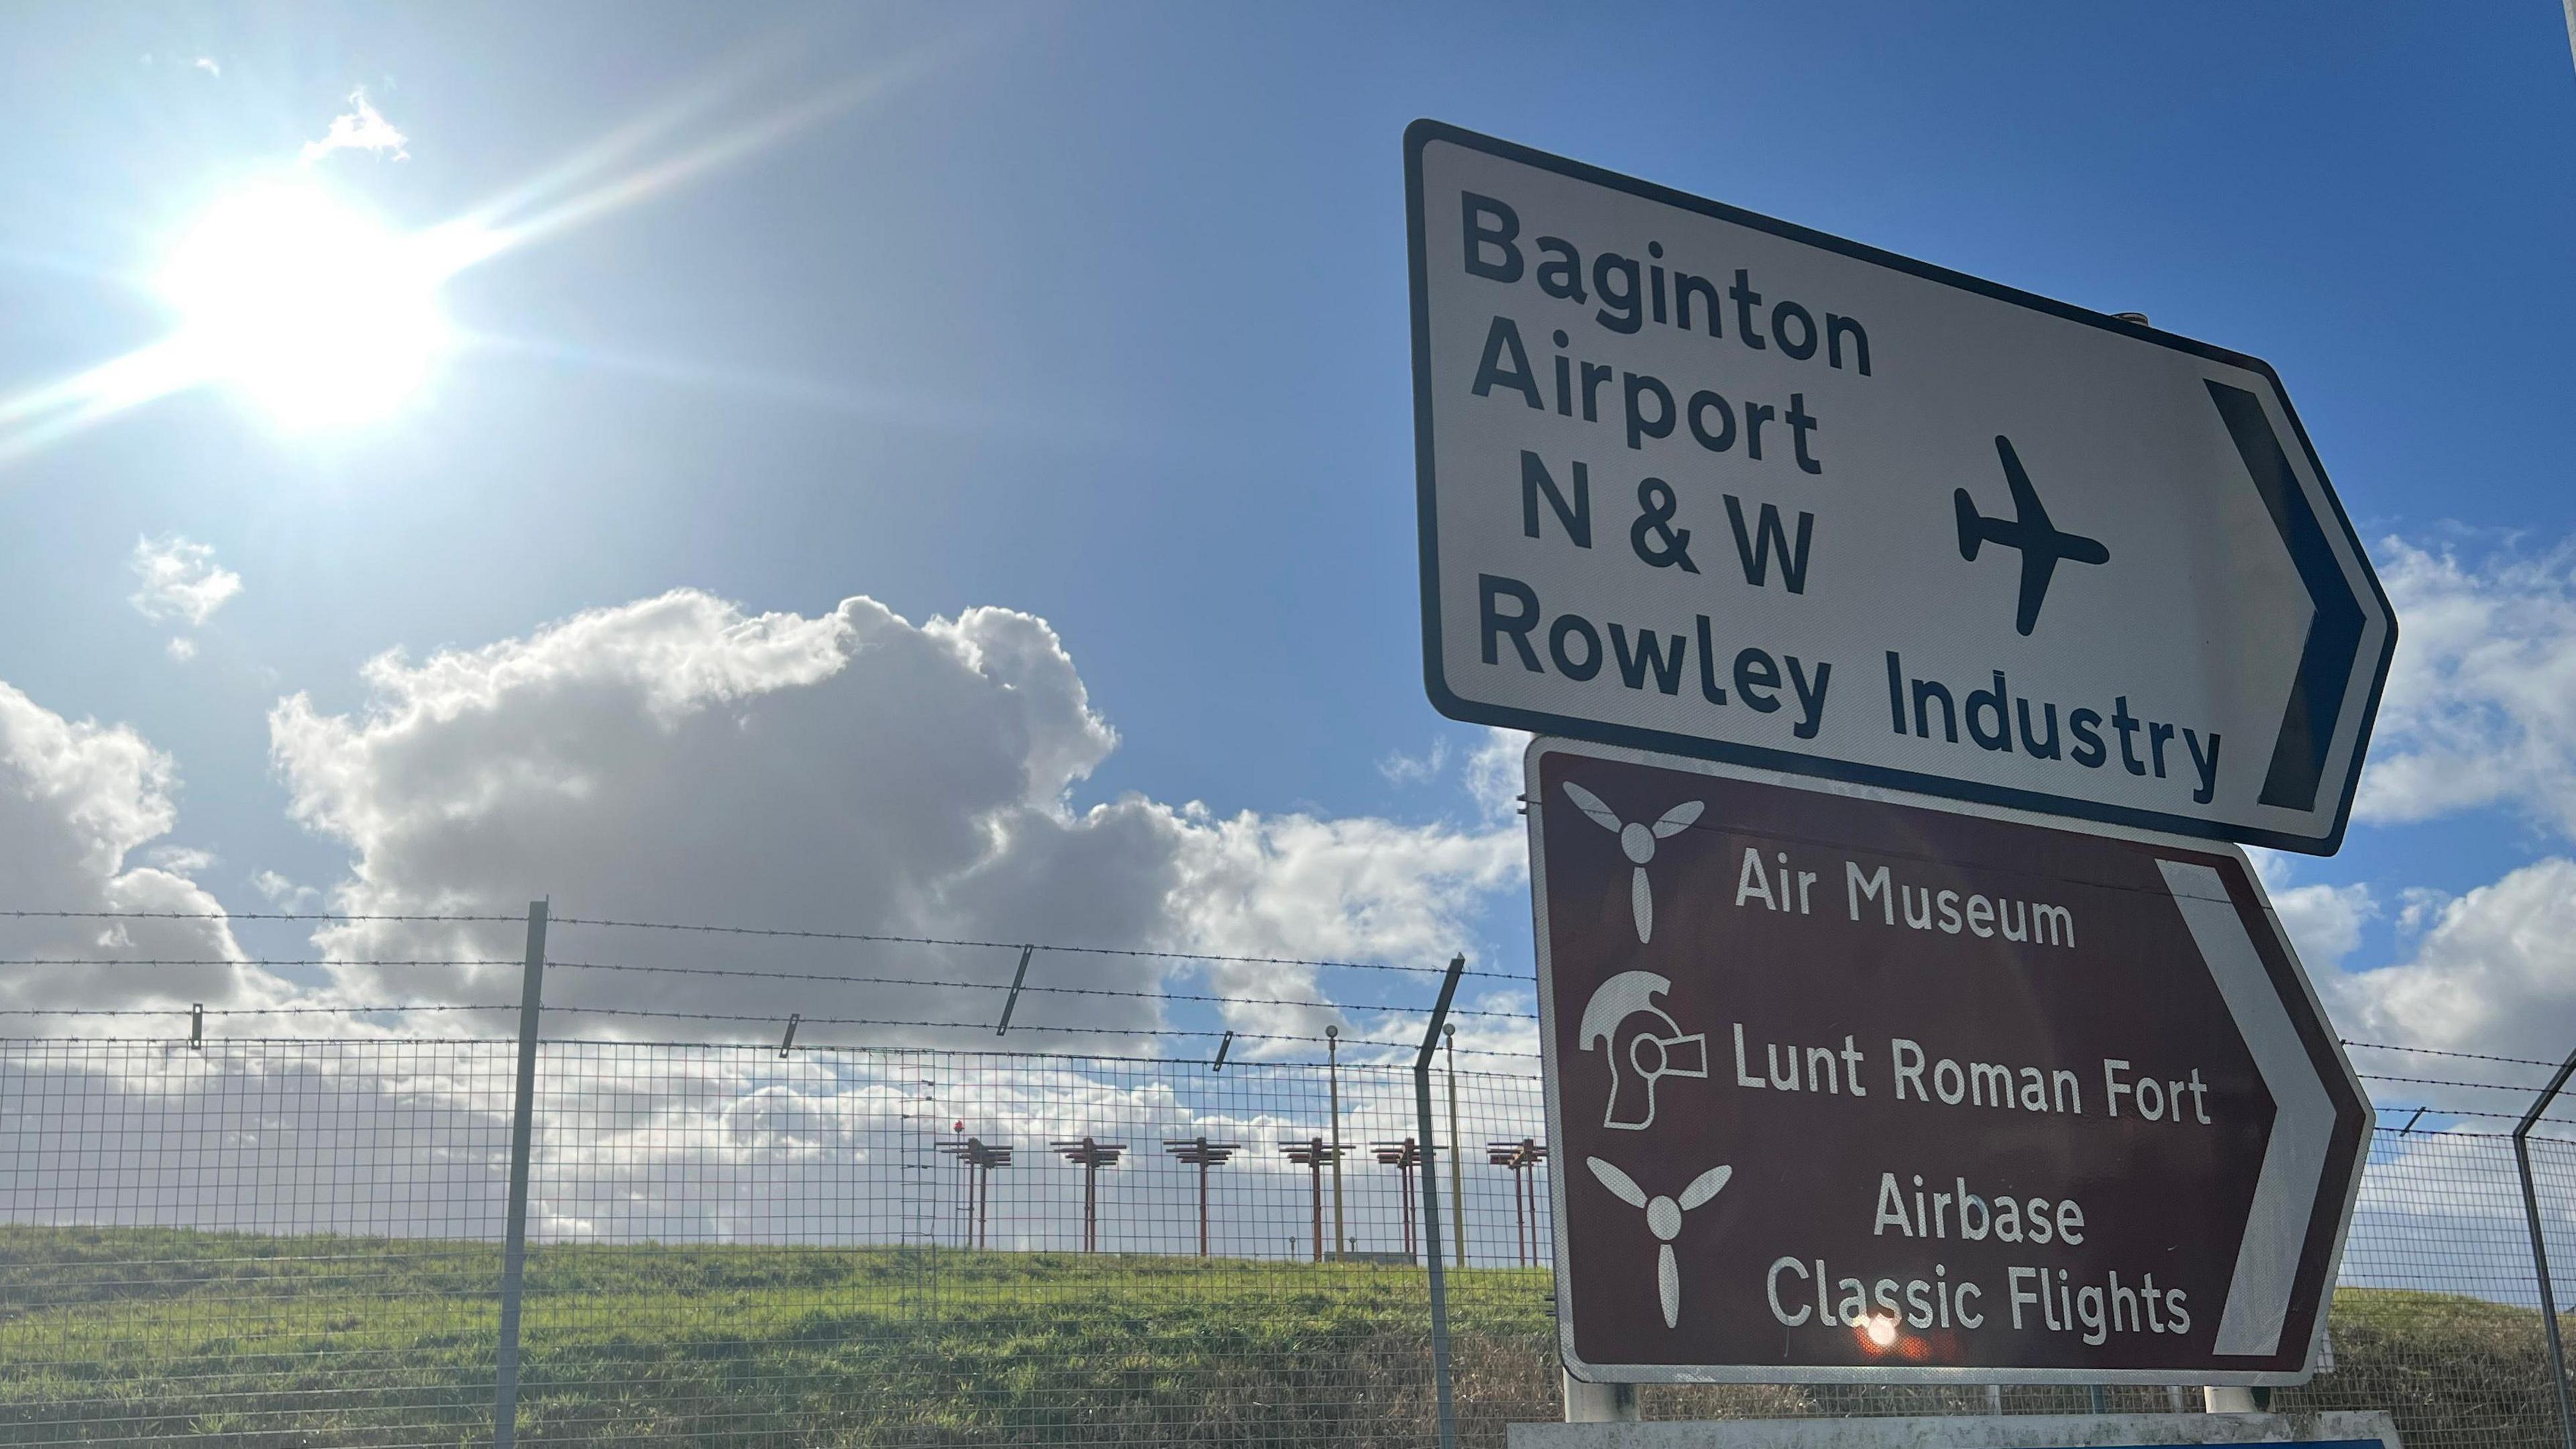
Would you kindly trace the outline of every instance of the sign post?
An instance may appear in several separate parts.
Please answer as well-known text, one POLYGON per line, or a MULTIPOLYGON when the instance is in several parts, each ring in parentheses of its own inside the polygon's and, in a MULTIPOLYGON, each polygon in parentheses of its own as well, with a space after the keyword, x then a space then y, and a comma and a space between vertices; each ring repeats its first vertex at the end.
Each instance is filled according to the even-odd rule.
POLYGON ((2242 851, 2166 834, 2068 828, 2043 816, 1545 738, 1529 749, 1526 784, 1556 1210, 1560 1344, 1570 1371, 1591 1381, 1951 1381, 2283 1385, 2307 1380, 2373 1116, 2242 851))
MULTIPOLYGON (((1726 1449, 2011 1449, 2145 1449, 2149 1446, 2195 1445, 2203 1449, 2251 1449, 2301 1443, 2316 1449, 2402 1449, 2394 1424, 2385 1413, 2329 1412, 2308 1414, 2116 1415, 1818 1419, 1726 1422, 1723 1430, 1726 1449)), ((1703 1449, 1712 1442, 1708 1424, 1664 1421, 1649 1423, 1515 1423, 1508 1426, 1507 1449, 1703 1449)))
POLYGON ((1425 673, 1433 704, 1452 717, 2143 828, 2328 855, 2338 847, 2396 635, 2394 616, 2276 375, 2256 359, 1425 120, 1406 135, 1425 673))

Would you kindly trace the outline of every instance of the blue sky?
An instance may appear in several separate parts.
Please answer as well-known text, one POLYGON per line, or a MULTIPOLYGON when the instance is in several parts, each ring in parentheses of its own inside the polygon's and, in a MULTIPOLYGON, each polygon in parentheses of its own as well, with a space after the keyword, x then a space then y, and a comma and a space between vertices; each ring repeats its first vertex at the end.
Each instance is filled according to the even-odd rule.
MULTIPOLYGON (((2353 969, 2414 958, 2408 891, 2455 897, 2564 854, 2570 816, 2548 798, 2575 741, 2548 734, 2576 674, 2554 674, 2576 502, 2562 483, 2576 78, 2558 14, 2540 4, 2470 7, 2049 6, 1195 7, 772 8, 758 21, 682 5, 21 9, 0 67, 0 340, 0 397, 145 345, 171 325, 147 280, 195 216, 250 176, 291 162, 363 88, 406 146, 329 155, 308 170, 406 228, 462 215, 687 95, 713 99, 570 190, 631 174, 857 78, 866 94, 766 146, 457 275, 443 300, 472 344, 396 417, 359 429, 292 435, 217 388, 156 399, 0 466, 0 677, 58 716, 127 725, 176 764, 176 844, 212 854, 193 878, 239 909, 263 870, 325 888, 350 875, 352 845, 295 819, 269 711, 299 691, 325 716, 365 706, 364 660, 522 638, 549 621, 690 586, 760 612, 819 616, 863 593, 915 622, 994 604, 1049 620, 1120 743, 1070 788, 1076 807, 1119 797, 1470 832, 1485 821, 1459 774, 1485 732, 1436 718, 1420 689, 1399 133, 1426 114, 2264 357, 2276 365, 2364 536, 2453 552, 2466 583, 2425 583, 2448 606, 2495 605, 2440 639, 2485 692, 2401 741, 2436 776, 2505 741, 2527 773, 2458 801, 2385 805, 2332 861, 2291 862, 2280 884, 2341 887, 2353 969), (129 603, 138 537, 200 542, 244 587, 191 634, 193 660, 129 603), (1445 770, 1408 783, 1382 767, 1440 742, 1445 770)), ((1525 893, 1487 885, 1455 905, 1484 953, 1526 962, 1525 893)))

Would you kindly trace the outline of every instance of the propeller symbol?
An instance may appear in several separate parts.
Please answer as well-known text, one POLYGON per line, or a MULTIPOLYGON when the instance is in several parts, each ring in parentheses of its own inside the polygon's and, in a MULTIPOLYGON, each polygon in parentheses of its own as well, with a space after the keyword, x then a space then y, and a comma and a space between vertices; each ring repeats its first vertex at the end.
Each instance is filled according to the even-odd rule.
POLYGON ((1653 902, 1646 867, 1654 855, 1657 841, 1676 835, 1697 820, 1704 809, 1703 801, 1689 801, 1672 807, 1650 826, 1643 823, 1625 823, 1594 793, 1569 781, 1562 786, 1567 796, 1586 816, 1617 835, 1623 852, 1632 865, 1632 910, 1640 944, 1650 942, 1653 920, 1653 902))
POLYGON ((1677 1198, 1659 1195, 1650 1198, 1624 1171, 1598 1157, 1587 1157, 1585 1162, 1595 1177, 1620 1200, 1645 1210, 1648 1226, 1659 1242, 1658 1283, 1662 1312, 1668 1328, 1677 1327, 1680 1302, 1680 1284, 1672 1243, 1681 1229, 1683 1213, 1702 1206, 1731 1180, 1732 1166, 1720 1165, 1698 1175, 1677 1198))

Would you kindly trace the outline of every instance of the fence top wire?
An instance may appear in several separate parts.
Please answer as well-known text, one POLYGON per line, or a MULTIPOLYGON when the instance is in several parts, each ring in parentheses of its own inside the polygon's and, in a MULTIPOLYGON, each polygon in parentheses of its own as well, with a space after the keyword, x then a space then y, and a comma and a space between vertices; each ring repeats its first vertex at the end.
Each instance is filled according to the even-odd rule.
MULTIPOLYGON (((1033 949, 1047 952, 1225 964, 1246 964, 1392 972, 1437 976, 1446 975, 1447 967, 1326 959, 1073 945, 1039 942, 937 937, 555 916, 549 925, 703 933, 778 938, 825 940, 1003 950, 1033 949)), ((1530 983, 1535 977, 1518 973, 1470 970, 1461 972, 1465 976, 1530 983)))
MULTIPOLYGON (((1014 989, 1010 983, 961 981, 930 978, 738 969, 727 967, 688 967, 548 960, 548 970, 571 969, 871 985, 917 986, 1007 992, 1014 989)), ((1417 1010, 1421 1008, 1373 1006, 1311 998, 1302 999, 1183 993, 1122 988, 1023 985, 1017 988, 1021 994, 1072 995, 1225 1004, 1289 1006, 1361 1011, 1417 1010)), ((1453 1008, 1449 1015, 1536 1021, 1534 1012, 1453 1008)))
POLYGON ((346 1015, 419 1012, 519 1011, 518 1004, 419 1003, 415 1004, 345 1004, 260 1007, 216 1007, 192 1006, 95 1008, 90 1007, 0 1008, 0 1016, 159 1017, 201 1015, 209 1017, 232 1016, 346 1015))
MULTIPOLYGON (((971 1045, 807 1042, 800 1038, 790 1054, 987 1059, 1171 1073, 1206 1073, 1206 1061, 1191 1058, 1135 1055, 1116 1052, 1032 1049, 971 1045)), ((539 1038, 549 1048, 589 1053, 640 1050, 686 1050, 757 1055, 775 1059, 777 1043, 672 1039, 539 1038)), ((1534 1071, 1461 1068, 1455 1074, 1468 1090, 1497 1084, 1515 1090, 1537 1090, 1541 1080, 1534 1071)), ((1224 1074, 1293 1070, 1322 1072, 1328 1064, 1321 1058, 1229 1057, 1224 1074)), ((1344 1072, 1400 1071, 1409 1075, 1411 1067, 1402 1063, 1345 1061, 1339 1064, 1344 1072)), ((501 1039, 476 1044, 505 1048, 515 1046, 515 1040, 501 1039)), ((227 1039, 235 1045, 255 1039, 227 1039)), ((2414 1135, 2437 1135, 2428 1129, 2414 1135)), ((280 1044, 297 1044, 291 1037, 280 1044)))
MULTIPOLYGON (((2428 1111, 2433 1115, 2448 1117, 2471 1117, 2518 1121, 2523 1114, 2512 1112, 2503 1112, 2458 1108, 2428 1107, 2428 1111)), ((2534 1120, 2540 1123, 2576 1127, 2576 1119, 2564 1119, 2543 1117, 2534 1120)))
POLYGON ((130 966, 171 967, 450 967, 523 966, 520 958, 368 959, 330 958, 224 958, 205 957, 115 958, 74 958, 34 957, 30 958, 0 958, 0 967, 33 966, 125 967, 130 966))
MULTIPOLYGON (((1318 1043, 1336 1040, 1343 1046, 1363 1046, 1415 1050, 1420 1043, 1343 1036, 1339 1037, 1207 1028, 1081 1026, 1015 1023, 1011 1030, 1020 1031, 1136 1037, 1213 1039, 1229 1035, 1240 1041, 1268 1041, 1318 1043)), ((738 1014, 691 1012, 547 1003, 544 1009, 550 1012, 712 1022, 751 1022, 782 1024, 789 1018, 776 1014, 738 1014)), ((988 1023, 884 1018, 840 1018, 798 1015, 800 1025, 886 1026, 990 1031, 988 1023)), ((1490 1048, 1458 1047, 1462 1054, 1496 1057, 1536 1059, 1538 1053, 1490 1048)))
MULTIPOLYGON (((525 962, 515 958, 400 958, 374 959, 216 958, 210 957, 105 959, 45 957, 41 958, 0 958, 0 968, 29 966, 336 968, 521 968, 525 962)), ((842 973, 770 971, 721 967, 656 966, 626 963, 548 960, 548 970, 589 970, 858 985, 889 985, 1007 992, 1014 989, 1007 983, 842 973)), ((1023 985, 1017 989, 1023 994, 1113 997, 1200 1003, 1305 1007, 1331 1010, 1406 1011, 1419 1008, 1332 1001, 1318 998, 1277 998, 1094 987, 1023 985)), ((1451 1016, 1536 1021, 1533 1012, 1452 1007, 1451 1016)))
POLYGON ((0 910, 0 919, 196 920, 217 922, 235 920, 414 922, 525 922, 524 914, 423 913, 409 914, 376 914, 328 912, 261 912, 239 911, 194 912, 38 910, 0 910))
MULTIPOLYGON (((1207 1070, 1205 1062, 1186 1058, 931 1044, 800 1042, 790 1055, 980 1058, 1055 1064, 1085 1064, 1162 1072, 1207 1070)), ((518 1047, 515 1037, 306 1037, 242 1036, 207 1039, 204 1050, 325 1048, 350 1051, 424 1047, 473 1048, 505 1055, 518 1047)), ((539 1036, 545 1048, 590 1053, 640 1051, 696 1051, 751 1055, 774 1060, 779 1052, 776 1042, 694 1040, 682 1038, 615 1039, 539 1036)), ((0 1048, 187 1052, 192 1044, 169 1037, 0 1036, 0 1048)), ((1320 1058, 1281 1059, 1231 1056, 1224 1067, 1228 1075, 1285 1070, 1322 1070, 1327 1064, 1320 1058)), ((1464 1085, 1503 1084, 1516 1089, 1537 1089, 1540 1078, 1530 1071, 1460 1069, 1455 1073, 1464 1085)), ((1341 1062, 1343 1071, 1410 1070, 1397 1063, 1341 1062)), ((2503 1136, 2421 1129, 2412 1135, 2503 1136)))
MULTIPOLYGON (((0 1008, 0 1017, 135 1018, 338 1016, 352 1017, 376 1014, 480 1012, 505 1013, 521 1010, 513 1003, 419 1003, 415 1004, 347 1004, 258 1007, 205 1007, 201 1006, 0 1008)), ((1215 1028, 1081 1026, 1028 1023, 1011 1028, 1023 1032, 1163 1039, 1212 1039, 1228 1036, 1243 1042, 1289 1042, 1412 1050, 1418 1043, 1346 1036, 1337 1037, 1215 1028)), ((708 1022, 784 1024, 791 1018, 780 1014, 712 1013, 548 1003, 542 1007, 547 1013, 708 1022)), ((992 1029, 988 1023, 895 1018, 795 1016, 803 1026, 895 1027, 983 1032, 992 1029)), ((1459 1047, 1455 1050, 1469 1056, 1537 1060, 1538 1053, 1495 1048, 1459 1047)), ((967 1049, 940 1047, 910 1048, 897 1046, 885 1049, 967 1049)))
POLYGON ((2339 1043, 2345 1047, 2395 1051, 2420 1055, 2494 1062, 2548 1068, 2555 1068, 2559 1063, 2552 1061, 2466 1052, 2420 1046, 2363 1041, 2339 1037, 2339 1043))
POLYGON ((2364 1080, 2407 1084, 2531 1093, 2538 1089, 2528 1084, 2473 1082, 2360 1072, 2355 1074, 2364 1080))

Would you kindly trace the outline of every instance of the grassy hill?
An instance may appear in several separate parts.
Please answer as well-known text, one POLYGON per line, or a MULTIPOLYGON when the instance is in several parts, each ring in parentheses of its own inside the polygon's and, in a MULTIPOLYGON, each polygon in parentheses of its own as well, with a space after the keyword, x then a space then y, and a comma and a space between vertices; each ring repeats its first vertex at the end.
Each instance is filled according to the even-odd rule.
MULTIPOLYGON (((1398 1268, 1127 1256, 641 1245, 545 1247, 531 1256, 523 1338, 522 1438, 529 1443, 892 1444, 1425 1443, 1433 1427, 1422 1275, 1398 1268)), ((127 1229, 0 1228, 0 1443, 109 1442, 188 1435, 240 1446, 459 1444, 488 1440, 499 1255, 490 1245, 127 1229)), ((2283 1406, 2394 1408, 2414 1445, 2555 1442, 2534 1315, 2452 1295, 2345 1289, 2334 1307, 2339 1370, 2283 1406)), ((1480 1269, 1452 1276, 1458 1390, 1469 1443, 1498 1447, 1504 1421, 1553 1416, 1557 1396, 1544 1273, 1480 1269)), ((1758 1388, 1653 1390, 1649 1413, 1708 1417, 1978 1406, 1981 1393, 1758 1388)), ((2009 1408, 2072 1407, 2015 1390, 2009 1408)), ((2126 1391, 2120 1404, 2161 1408, 2162 1395, 2126 1391)))

